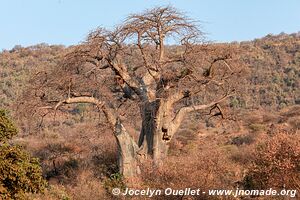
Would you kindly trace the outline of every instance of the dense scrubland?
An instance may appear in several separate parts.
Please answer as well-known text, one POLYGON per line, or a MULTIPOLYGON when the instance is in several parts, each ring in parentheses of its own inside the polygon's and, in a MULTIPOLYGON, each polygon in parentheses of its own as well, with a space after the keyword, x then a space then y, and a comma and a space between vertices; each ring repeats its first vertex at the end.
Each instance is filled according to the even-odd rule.
MULTIPOLYGON (((225 43, 211 43, 197 46, 198 50, 206 52, 202 64, 198 64, 199 72, 206 73, 208 61, 218 54, 229 52, 233 55, 230 59, 238 75, 234 80, 236 93, 227 100, 223 107, 224 118, 218 116, 212 117, 208 114, 210 109, 192 113, 187 116, 171 142, 168 156, 158 170, 153 170, 151 163, 144 163, 143 174, 133 187, 138 188, 164 188, 168 187, 179 188, 221 189, 248 188, 278 188, 297 189, 300 193, 300 88, 300 33, 269 35, 252 41, 225 43)), ((11 143, 20 145, 33 156, 39 158, 44 177, 48 184, 43 194, 29 194, 27 198, 38 199, 114 199, 110 192, 113 187, 125 188, 127 184, 118 170, 116 142, 105 118, 94 106, 82 103, 66 106, 55 114, 46 115, 47 111, 32 114, 35 107, 36 97, 29 92, 37 76, 59 66, 61 58, 73 48, 55 45, 40 44, 35 46, 25 47, 17 46, 10 50, 3 50, 0 55, 0 107, 9 111, 9 115, 18 128, 19 134, 12 139, 11 143)), ((128 99, 120 110, 124 112, 122 120, 127 120, 125 125, 130 125, 129 133, 140 131, 138 108, 128 99)), ((197 199, 226 199, 223 197, 211 197, 203 195, 197 199)), ((176 51, 177 46, 168 46, 169 51, 176 51)), ((84 83, 84 87, 96 88, 95 86, 84 83)), ((170 199, 185 199, 185 197, 173 197, 170 199)), ((155 197, 160 200, 168 197, 155 197)), ((123 96, 118 101, 125 101, 123 96)), ((137 62, 131 59, 127 62, 137 62)), ((136 140, 138 135, 132 135, 136 140)), ((60 79, 65 78, 62 73, 60 79)), ((262 199, 265 197, 252 197, 262 199)))

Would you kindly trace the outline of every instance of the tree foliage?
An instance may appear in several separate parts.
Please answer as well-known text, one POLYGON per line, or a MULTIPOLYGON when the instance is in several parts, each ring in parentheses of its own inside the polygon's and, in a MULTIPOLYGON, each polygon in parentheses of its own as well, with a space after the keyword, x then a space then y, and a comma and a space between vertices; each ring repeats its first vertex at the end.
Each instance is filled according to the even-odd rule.
POLYGON ((37 158, 33 158, 19 146, 12 145, 8 143, 8 139, 17 134, 17 130, 13 123, 8 117, 4 110, 0 110, 0 195, 1 199, 19 199, 24 198, 25 194, 29 192, 34 194, 43 190, 45 186, 45 182, 42 176, 42 171, 39 162, 37 158))
POLYGON ((5 142, 9 139, 10 139, 17 134, 17 130, 16 128, 10 119, 8 118, 7 117, 4 110, 0 110, 0 142, 5 142))

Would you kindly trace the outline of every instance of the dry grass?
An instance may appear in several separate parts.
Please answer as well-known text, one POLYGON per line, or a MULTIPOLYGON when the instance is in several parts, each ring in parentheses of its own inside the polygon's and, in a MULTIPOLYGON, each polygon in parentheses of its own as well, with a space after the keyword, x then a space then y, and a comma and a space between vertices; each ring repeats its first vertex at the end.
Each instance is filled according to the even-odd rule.
MULTIPOLYGON (((263 111, 259 111, 240 119, 237 123, 230 121, 222 121, 222 125, 218 120, 209 121, 215 127, 207 127, 205 123, 196 124, 196 120, 187 118, 184 124, 172 142, 169 156, 164 162, 162 167, 158 169, 152 167, 151 163, 144 163, 143 169, 143 176, 132 185, 127 185, 136 188, 164 188, 169 187, 181 189, 187 187, 204 190, 213 189, 233 189, 240 184, 246 174, 246 170, 257 158, 255 151, 258 144, 276 136, 286 123, 291 127, 295 126, 297 115, 288 112, 270 114, 263 111), (248 126, 256 123, 261 124, 265 129, 256 131, 248 126), (291 117, 281 124, 280 119, 287 114, 291 117), (273 134, 269 134, 271 130, 277 130, 273 134)), ((42 133, 35 135, 29 135, 19 138, 15 141, 25 146, 28 150, 41 159, 45 175, 49 182, 49 188, 45 193, 31 198, 51 200, 66 199, 84 199, 117 199, 109 193, 113 187, 125 187, 122 178, 118 178, 116 147, 115 140, 108 128, 99 124, 97 120, 85 120, 75 123, 71 126, 65 123, 55 126, 48 126, 42 133)), ((152 199, 193 199, 192 197, 168 197, 160 196, 152 199)), ((215 199, 207 196, 201 196, 194 199, 215 199)), ((139 196, 131 199, 144 199, 139 196)))

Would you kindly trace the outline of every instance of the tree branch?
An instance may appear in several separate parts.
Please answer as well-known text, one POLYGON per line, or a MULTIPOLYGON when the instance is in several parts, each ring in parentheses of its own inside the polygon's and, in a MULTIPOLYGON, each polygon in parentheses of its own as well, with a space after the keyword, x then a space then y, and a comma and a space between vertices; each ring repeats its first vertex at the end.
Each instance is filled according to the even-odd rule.
POLYGON ((184 116, 188 113, 193 111, 202 110, 215 106, 226 99, 232 95, 230 94, 227 93, 227 94, 218 100, 216 101, 214 101, 208 104, 197 105, 193 106, 184 107, 179 110, 175 116, 172 121, 173 124, 180 124, 183 119, 184 116))
POLYGON ((141 100, 146 100, 147 98, 147 96, 144 90, 144 89, 140 83, 136 78, 136 77, 130 75, 128 71, 123 64, 118 61, 114 62, 114 63, 109 61, 109 64, 116 74, 120 76, 129 87, 138 95, 141 100))
POLYGON ((83 103, 90 103, 95 105, 99 108, 97 109, 102 109, 108 121, 114 130, 115 123, 116 125, 117 117, 116 113, 113 109, 106 105, 106 103, 97 99, 93 97, 71 97, 73 98, 68 98, 64 100, 60 101, 55 105, 54 109, 55 111, 61 106, 64 104, 68 104, 83 103))

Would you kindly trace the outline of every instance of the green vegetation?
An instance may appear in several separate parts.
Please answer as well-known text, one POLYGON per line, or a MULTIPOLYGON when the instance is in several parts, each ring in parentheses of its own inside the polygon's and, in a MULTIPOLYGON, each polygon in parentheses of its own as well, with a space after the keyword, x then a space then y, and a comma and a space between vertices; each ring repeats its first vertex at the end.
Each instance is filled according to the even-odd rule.
POLYGON ((17 134, 17 129, 11 121, 6 114, 4 110, 0 110, 0 195, 1 199, 23 199, 27 193, 36 193, 42 191, 45 187, 45 182, 42 176, 42 170, 39 163, 38 159, 32 157, 19 146, 15 146, 8 143, 8 140, 17 134))

